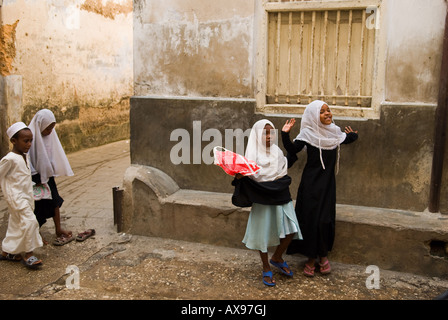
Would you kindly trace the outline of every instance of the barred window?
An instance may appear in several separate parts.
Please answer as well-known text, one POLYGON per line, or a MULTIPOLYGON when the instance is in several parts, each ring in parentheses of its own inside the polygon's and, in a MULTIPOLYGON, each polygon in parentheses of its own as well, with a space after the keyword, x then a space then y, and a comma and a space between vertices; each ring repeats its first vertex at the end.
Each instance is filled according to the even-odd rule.
POLYGON ((372 104, 372 91, 374 75, 376 28, 369 25, 371 17, 366 5, 362 5, 362 1, 286 1, 268 0, 264 6, 267 15, 266 50, 265 103, 270 106, 281 105, 305 105, 316 99, 321 99, 331 105, 346 108, 370 108, 372 104))

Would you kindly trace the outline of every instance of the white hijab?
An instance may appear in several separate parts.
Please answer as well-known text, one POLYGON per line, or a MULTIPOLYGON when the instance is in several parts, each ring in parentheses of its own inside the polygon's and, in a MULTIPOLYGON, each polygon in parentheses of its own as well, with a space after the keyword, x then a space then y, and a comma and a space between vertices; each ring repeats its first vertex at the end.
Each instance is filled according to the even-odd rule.
POLYGON ((322 149, 327 150, 332 150, 339 147, 342 142, 346 139, 346 133, 341 131, 340 127, 334 124, 334 122, 328 125, 322 124, 320 120, 320 112, 323 105, 327 103, 323 102, 325 101, 315 100, 307 106, 302 116, 300 132, 295 139, 304 141, 317 148, 319 148, 322 167, 325 169, 324 163, 322 159, 322 149))
MULTIPOLYGON (((255 181, 260 182, 273 181, 287 175, 287 160, 282 151, 275 142, 271 140, 271 145, 268 149, 263 139, 263 133, 267 124, 271 125, 275 129, 274 125, 268 120, 264 119, 256 122, 253 126, 249 136, 245 157, 256 162, 261 169, 256 175, 251 176, 255 181)), ((277 142, 277 135, 275 140, 277 142)))
POLYGON ((54 114, 49 109, 42 109, 35 114, 28 127, 30 128, 33 134, 33 138, 32 145, 29 151, 32 174, 40 173, 41 183, 47 183, 50 177, 65 176, 73 176, 74 174, 69 163, 58 137, 54 128, 48 136, 42 136, 41 132, 45 130, 49 125, 56 122, 54 114))

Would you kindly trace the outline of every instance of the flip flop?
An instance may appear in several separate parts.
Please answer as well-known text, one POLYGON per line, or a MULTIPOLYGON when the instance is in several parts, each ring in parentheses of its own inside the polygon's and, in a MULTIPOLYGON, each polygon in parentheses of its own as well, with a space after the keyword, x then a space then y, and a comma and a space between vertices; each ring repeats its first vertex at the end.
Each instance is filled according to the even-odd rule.
POLYGON ((276 285, 275 282, 272 282, 273 280, 273 275, 272 271, 266 271, 268 272, 263 272, 263 283, 267 286, 271 286, 272 287, 276 285), (271 282, 267 282, 264 278, 266 277, 269 277, 271 280, 271 282))
POLYGON ((309 266, 309 265, 305 263, 305 266, 303 272, 305 276, 310 277, 314 277, 315 267, 313 266, 309 266))
POLYGON ((293 273, 291 269, 289 273, 284 270, 283 268, 287 268, 290 269, 286 262, 287 261, 284 261, 281 263, 276 262, 271 259, 270 262, 273 266, 277 267, 282 273, 290 277, 294 276, 293 275, 293 273))
POLYGON ((21 255, 17 254, 12 254, 8 253, 6 256, 0 255, 0 260, 3 261, 7 261, 18 262, 22 260, 22 259, 21 255), (20 259, 15 258, 17 257, 20 257, 20 259))
POLYGON ((26 259, 23 259, 21 260, 22 264, 28 268, 33 269, 37 269, 42 265, 42 261, 41 261, 37 258, 34 256, 32 256, 25 260, 26 259))
POLYGON ((95 235, 95 229, 89 229, 84 232, 78 234, 76 238, 76 240, 81 242, 89 238, 90 237, 95 235))
POLYGON ((330 260, 326 260, 323 264, 319 263, 320 269, 320 273, 324 275, 327 274, 331 273, 331 267, 329 261, 330 260))
POLYGON ((53 241, 53 245, 58 246, 62 246, 74 240, 76 238, 72 235, 68 236, 63 235, 59 237, 58 237, 53 241))

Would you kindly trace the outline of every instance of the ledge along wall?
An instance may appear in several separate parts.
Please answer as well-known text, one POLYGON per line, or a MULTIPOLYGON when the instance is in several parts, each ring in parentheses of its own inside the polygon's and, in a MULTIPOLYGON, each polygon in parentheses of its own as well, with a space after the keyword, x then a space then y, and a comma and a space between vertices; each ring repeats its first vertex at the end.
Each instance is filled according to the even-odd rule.
MULTIPOLYGON (((266 56, 269 52, 266 18, 269 7, 275 4, 267 1, 172 0, 168 1, 134 0, 134 59, 134 91, 130 104, 131 166, 126 173, 123 186, 123 230, 137 234, 165 237, 244 248, 242 243, 249 210, 237 208, 231 204, 232 180, 221 168, 209 163, 212 145, 222 145, 236 151, 225 143, 226 131, 245 132, 260 118, 269 118, 279 130, 290 116, 286 114, 262 114, 258 111, 265 107, 267 77, 266 56), (172 162, 180 150, 185 163, 172 162), (218 132, 222 141, 213 140, 218 132)), ((370 54, 375 56, 372 91, 372 109, 376 115, 362 118, 335 118, 336 124, 343 128, 348 125, 359 131, 359 139, 354 144, 341 146, 340 169, 337 178, 337 217, 335 246, 330 258, 338 261, 378 266, 382 268, 435 275, 448 275, 448 216, 438 213, 427 213, 434 143, 434 128, 445 18, 447 5, 444 0, 378 0, 380 16, 375 48, 370 54)), ((298 162, 288 171, 293 180, 290 191, 295 199, 307 153, 301 151, 298 162)), ((441 213, 448 213, 447 192, 448 184, 443 182, 441 194, 441 213)), ((291 139, 300 131, 300 115, 291 135, 291 139)), ((447 181, 448 171, 445 166, 442 181, 447 181)))
MULTIPOLYGON (((207 156, 194 157, 194 150, 210 150, 215 142, 205 138, 204 133, 209 129, 218 129, 225 143, 225 129, 250 129, 253 123, 262 118, 269 118, 279 131, 288 117, 283 115, 263 115, 255 112, 255 101, 248 99, 230 99, 138 97, 131 97, 130 121, 131 125, 131 166, 125 177, 123 211, 123 230, 137 234, 174 238, 243 248, 242 241, 249 211, 231 205, 232 178, 216 165, 203 163, 207 156), (189 146, 190 157, 188 164, 174 164, 170 156, 181 141, 189 146), (189 133, 189 140, 185 141, 172 133, 179 129, 189 133)), ((337 236, 332 258, 346 263, 374 264, 389 269, 441 276, 447 275, 448 265, 447 254, 439 250, 448 240, 448 218, 442 215, 423 213, 427 206, 433 133, 431 126, 434 118, 434 108, 413 106, 383 106, 379 120, 350 121, 341 119, 334 120, 342 128, 349 125, 359 132, 359 138, 354 144, 341 146, 340 169, 337 178, 337 236), (416 127, 417 122, 429 124, 416 127)), ((294 201, 306 158, 305 152, 300 152, 298 162, 288 171, 293 180, 290 190, 294 201)), ((300 127, 300 117, 290 137, 295 137, 300 127)))

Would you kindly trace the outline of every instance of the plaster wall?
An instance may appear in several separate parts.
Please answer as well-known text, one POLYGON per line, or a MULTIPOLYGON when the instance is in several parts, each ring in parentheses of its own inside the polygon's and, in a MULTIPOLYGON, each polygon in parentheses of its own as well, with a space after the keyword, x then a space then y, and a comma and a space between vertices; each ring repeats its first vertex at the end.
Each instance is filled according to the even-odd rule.
POLYGON ((447 6, 446 1, 440 0, 395 0, 393 1, 383 1, 384 5, 382 12, 384 13, 383 17, 386 21, 385 26, 387 30, 387 51, 385 87, 385 101, 410 103, 420 102, 437 104, 443 39, 447 6))
MULTIPOLYGON (((262 118, 269 118, 279 129, 289 117, 282 115, 264 115, 255 113, 255 100, 231 99, 205 99, 146 97, 132 97, 131 102, 131 163, 154 167, 162 171, 174 179, 180 188, 216 192, 233 193, 232 178, 217 166, 209 163, 213 146, 223 146, 235 151, 237 138, 233 142, 233 149, 226 139, 226 129, 235 132, 239 128, 244 131, 251 128, 252 124, 262 118), (214 129, 218 134, 208 136, 209 129, 214 129), (175 134, 180 128, 186 134, 180 135, 175 134), (177 157, 184 159, 178 162, 177 157)), ((415 126, 415 122, 432 123, 434 116, 434 108, 423 107, 383 106, 380 120, 357 121, 338 119, 337 124, 342 127, 350 125, 360 132, 359 138, 355 143, 341 146, 339 174, 337 176, 337 202, 354 205, 420 211, 424 211, 427 206, 431 165, 432 131, 425 126, 415 126), (403 138, 414 142, 411 144, 403 144, 403 138)), ((290 191, 295 199, 302 171, 306 161, 305 151, 298 154, 300 160, 287 172, 293 179, 290 191)), ((291 133, 291 139, 299 133, 300 118, 291 133)))
POLYGON ((135 95, 193 96, 232 97, 253 97, 253 37, 254 1, 231 0, 227 1, 213 0, 169 0, 165 1, 149 0, 135 0, 134 5, 134 69, 135 95))
MULTIPOLYGON (((260 102, 256 94, 263 85, 264 76, 251 77, 256 72, 260 72, 259 47, 263 42, 260 22, 263 17, 262 1, 232 1, 228 2, 192 0, 188 1, 173 0, 165 2, 143 0, 135 1, 134 16, 135 87, 134 110, 130 121, 136 121, 130 137, 134 139, 131 155, 133 163, 158 167, 174 178, 182 188, 217 191, 230 189, 229 183, 215 183, 223 180, 216 169, 207 164, 173 165, 167 160, 176 142, 169 141, 171 131, 181 128, 192 131, 193 121, 201 121, 201 133, 210 128, 219 129, 223 135, 226 128, 247 130, 259 118, 269 117, 280 129, 287 117, 294 116, 300 119, 300 114, 274 113, 259 113, 260 102), (154 136, 158 136, 157 141, 149 142, 154 136), (207 102, 208 97, 218 97, 207 102), (230 54, 221 55, 224 50, 230 54)), ((350 125, 360 132, 360 139, 354 145, 343 148, 338 193, 338 201, 351 204, 423 211, 428 205, 433 145, 434 112, 436 108, 446 5, 444 0, 404 1, 384 1, 380 3, 380 23, 377 31, 374 100, 379 102, 378 117, 336 117, 336 123, 340 126, 350 125)), ((208 141, 202 141, 202 147, 207 146, 208 141)), ((294 174, 299 178, 299 171, 294 174)))
POLYGON ((18 75, 22 76, 22 106, 18 116, 25 122, 29 122, 35 113, 42 108, 49 108, 55 113, 58 124, 57 130, 66 151, 71 151, 129 137, 129 98, 132 94, 133 83, 132 60, 132 16, 133 4, 131 0, 52 0, 46 1, 24 0, 5 0, 1 8, 1 21, 5 40, 14 39, 3 46, 1 60, 1 72, 3 76, 18 75))

